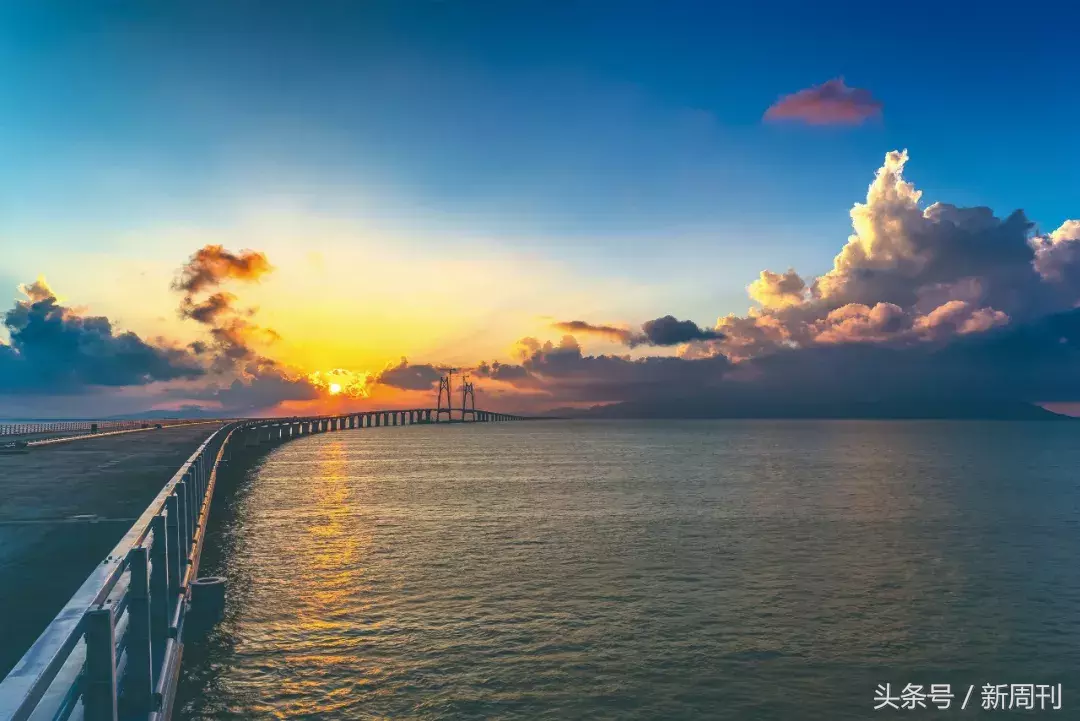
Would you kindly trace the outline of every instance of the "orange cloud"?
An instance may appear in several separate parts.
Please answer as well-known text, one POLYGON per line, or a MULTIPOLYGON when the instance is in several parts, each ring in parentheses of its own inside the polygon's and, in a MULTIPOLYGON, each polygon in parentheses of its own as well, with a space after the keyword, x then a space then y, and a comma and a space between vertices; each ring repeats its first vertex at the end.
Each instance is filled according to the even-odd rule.
POLYGON ((847 86, 840 77, 819 85, 784 96, 767 109, 764 118, 769 121, 800 121, 814 125, 856 125, 881 115, 883 105, 866 90, 847 86))
POLYGON ((243 250, 238 253, 232 253, 220 245, 210 244, 197 250, 182 269, 179 277, 174 282, 174 288, 185 292, 190 296, 207 288, 216 286, 226 279, 256 280, 273 269, 265 255, 257 251, 243 250))

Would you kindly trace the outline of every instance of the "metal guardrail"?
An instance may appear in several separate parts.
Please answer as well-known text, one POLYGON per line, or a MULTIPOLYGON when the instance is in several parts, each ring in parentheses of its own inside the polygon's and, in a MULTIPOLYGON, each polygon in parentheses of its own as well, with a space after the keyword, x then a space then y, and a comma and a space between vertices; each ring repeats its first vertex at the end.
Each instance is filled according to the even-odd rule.
POLYGON ((9 436, 22 436, 51 434, 77 435, 152 428, 156 426, 166 426, 190 424, 193 420, 179 419, 123 420, 108 421, 102 420, 8 423, 0 424, 0 437, 9 436))

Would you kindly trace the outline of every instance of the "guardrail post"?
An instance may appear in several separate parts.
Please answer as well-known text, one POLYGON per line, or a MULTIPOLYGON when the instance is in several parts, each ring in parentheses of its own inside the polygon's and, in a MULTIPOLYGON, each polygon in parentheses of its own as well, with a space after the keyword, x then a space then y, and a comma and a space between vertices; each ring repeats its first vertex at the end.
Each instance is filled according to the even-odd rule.
POLYGON ((201 503, 203 480, 202 482, 203 471, 201 459, 193 466, 192 472, 193 480, 193 486, 192 491, 196 515, 198 513, 197 509, 201 508, 201 503))
POLYGON ((111 606, 88 611, 84 618, 85 627, 86 653, 83 696, 84 718, 88 721, 117 721, 116 647, 115 643, 114 622, 111 606))
POLYGON ((179 536, 179 552, 181 567, 180 571, 181 579, 186 571, 188 557, 191 543, 190 515, 189 506, 188 491, 186 479, 177 483, 175 487, 177 495, 179 536))
POLYGON ((180 505, 181 494, 175 490, 166 500, 168 551, 168 577, 169 611, 172 612, 172 605, 179 591, 185 567, 185 553, 181 539, 183 535, 182 522, 183 515, 180 505))
POLYGON ((152 519, 151 526, 153 537, 153 544, 150 551, 151 569, 150 580, 150 632, 152 655, 152 662, 154 666, 153 687, 156 688, 160 673, 159 661, 155 657, 159 649, 163 649, 168 634, 169 618, 169 578, 170 562, 168 550, 168 533, 165 516, 159 514, 152 519))
POLYGON ((125 714, 145 714, 150 712, 153 693, 152 652, 152 641, 150 615, 150 594, 148 554, 146 547, 135 547, 129 552, 128 557, 130 571, 129 600, 128 611, 129 615, 126 675, 124 682, 123 699, 125 714))
POLYGON ((189 507, 190 535, 193 540, 200 508, 200 495, 199 491, 200 483, 199 477, 200 473, 200 464, 197 460, 193 465, 189 473, 187 481, 189 488, 189 507))

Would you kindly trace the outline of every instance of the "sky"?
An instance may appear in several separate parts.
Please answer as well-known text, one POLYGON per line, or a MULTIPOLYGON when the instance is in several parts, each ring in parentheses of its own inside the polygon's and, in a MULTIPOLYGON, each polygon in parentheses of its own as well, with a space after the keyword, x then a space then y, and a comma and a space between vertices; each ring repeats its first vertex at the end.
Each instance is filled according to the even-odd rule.
MULTIPOLYGON (((4 3, 0 10, 0 287, 11 291, 0 353, 0 416, 75 416, 194 405, 253 413, 426 403, 433 371, 446 366, 474 368, 483 405, 518 410, 634 400, 643 394, 686 393, 821 350, 938 353, 958 339, 995 338, 1071 308, 1071 254, 1080 185, 1070 158, 1080 157, 1071 10, 1028 5, 1002 16, 984 5, 656 2, 371 0, 364 2, 4 3), (909 202, 869 189, 881 167, 894 189, 910 181, 922 194, 909 202), (192 293, 179 287, 209 246, 209 280, 192 293), (961 212, 923 214, 934 202, 991 210, 997 226, 961 212), (191 310, 216 293, 232 294, 225 310, 196 320, 191 310), (759 273, 789 270, 794 294, 778 293, 759 273), (851 211, 857 202, 872 210, 860 233, 851 211), (880 281, 857 289, 851 278, 869 271, 880 281), (266 262, 254 273, 236 271, 257 255, 266 262), (854 322, 890 328, 852 335, 854 322), (947 315, 951 333, 929 333, 947 315), (1017 209, 1027 222, 1007 222, 1017 209)), ((1016 382, 1016 397, 1039 402, 1073 402, 1071 386, 1035 386, 1016 382)))

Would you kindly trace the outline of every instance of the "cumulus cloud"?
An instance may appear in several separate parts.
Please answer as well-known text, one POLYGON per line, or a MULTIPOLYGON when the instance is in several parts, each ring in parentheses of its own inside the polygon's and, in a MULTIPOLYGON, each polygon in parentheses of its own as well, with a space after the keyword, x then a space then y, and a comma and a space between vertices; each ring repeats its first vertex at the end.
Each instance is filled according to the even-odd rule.
POLYGON ((87 315, 61 304, 44 279, 19 287, 26 298, 18 301, 4 316, 4 324, 10 337, 10 344, 0 344, 0 393, 79 393, 96 386, 136 386, 158 381, 195 378, 204 374, 204 369, 191 352, 159 342, 150 342, 131 332, 117 331, 107 317, 87 315))
POLYGON ((608 340, 618 342, 632 348, 643 345, 654 346, 673 346, 700 340, 720 340, 724 335, 715 330, 701 328, 694 322, 687 320, 679 320, 670 314, 643 323, 640 332, 609 325, 598 325, 580 321, 556 322, 552 327, 566 332, 600 336, 608 340))
POLYGON ((430 390, 439 379, 441 374, 438 369, 429 364, 411 365, 404 356, 399 363, 389 365, 376 375, 374 381, 380 384, 404 390, 430 390))
POLYGON ((1080 220, 1068 220, 1061 227, 1047 235, 1034 238, 1032 244, 1035 255, 1034 267, 1043 279, 1052 283, 1066 283, 1070 286, 1080 286, 1080 277, 1076 277, 1080 270, 1080 220))
POLYGON ((761 271, 759 278, 750 284, 747 289, 750 297, 764 308, 783 308, 789 306, 802 304, 806 298, 807 287, 805 282, 794 269, 789 269, 786 273, 780 274, 767 270, 761 271))
POLYGON ((792 269, 782 274, 765 271, 747 289, 755 305, 745 316, 731 314, 716 321, 725 338, 693 346, 687 357, 720 354, 738 364, 729 378, 744 379, 737 392, 761 398, 872 398, 884 394, 966 393, 973 397, 1037 401, 1074 398, 1078 384, 1070 374, 1080 376, 1075 348, 1080 298, 1080 222, 1071 219, 1049 234, 1039 235, 1021 210, 1000 218, 986 207, 963 208, 940 201, 923 206, 921 193, 904 176, 907 152, 889 152, 868 190, 865 202, 855 204, 850 214, 853 231, 826 273, 809 281, 792 269))
POLYGON ((881 115, 883 105, 866 90, 847 86, 842 78, 837 78, 815 86, 782 97, 766 110, 765 119, 771 121, 799 121, 816 125, 845 124, 859 124, 881 115))
POLYGON ((1072 220, 1047 236, 1032 235, 1032 225, 1021 210, 1000 219, 986 207, 963 208, 940 202, 921 207, 922 195, 903 175, 908 159, 906 151, 888 152, 863 201, 850 211, 853 232, 834 259, 832 269, 807 283, 793 268, 782 274, 765 271, 747 290, 757 305, 745 317, 732 315, 719 319, 716 328, 727 336, 709 346, 739 362, 783 350, 806 348, 821 344, 946 342, 953 336, 985 331, 1014 321, 1023 322, 1075 306, 1080 299, 1080 253, 1075 253, 1080 224, 1072 220))

